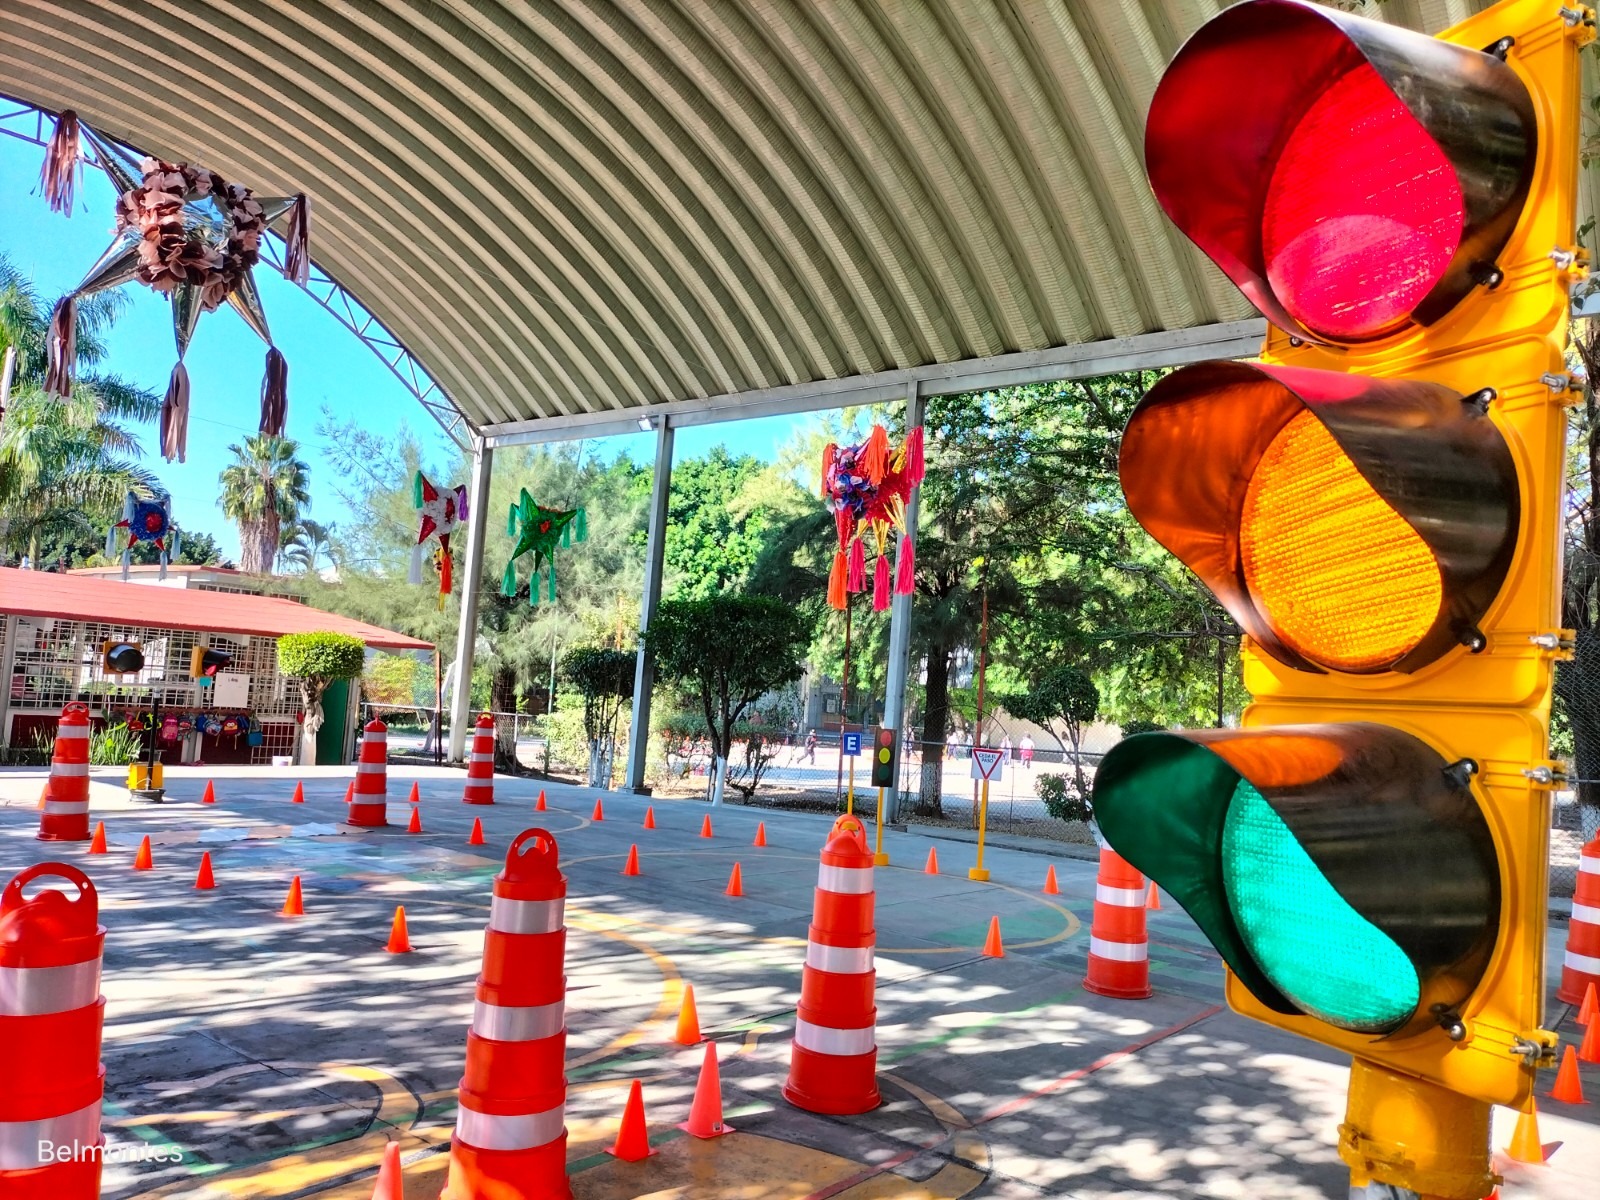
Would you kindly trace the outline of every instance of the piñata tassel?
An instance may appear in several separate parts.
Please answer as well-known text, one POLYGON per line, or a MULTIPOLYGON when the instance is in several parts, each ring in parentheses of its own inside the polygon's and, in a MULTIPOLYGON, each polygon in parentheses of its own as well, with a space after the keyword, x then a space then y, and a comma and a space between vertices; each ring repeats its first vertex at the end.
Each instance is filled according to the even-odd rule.
POLYGON ((890 608, 890 575, 887 557, 880 554, 877 559, 874 575, 874 588, 873 605, 874 611, 882 612, 890 608))
POLYGON ((572 523, 569 523, 562 528, 561 545, 564 548, 570 548, 572 544, 572 523))
POLYGON ((836 552, 829 578, 827 596, 829 605, 838 610, 844 610, 847 605, 847 559, 845 551, 836 552))
POLYGON ((514 561, 508 562, 502 575, 501 588, 502 595, 509 597, 514 597, 517 590, 517 584, 514 561))
POLYGON ((46 149, 40 177, 42 193, 52 211, 71 216, 77 186, 81 176, 80 157, 80 128, 76 112, 69 109, 62 111, 57 119, 54 131, 46 149))
POLYGON ((422 543, 418 542, 412 548, 408 569, 407 582, 414 586, 423 584, 423 570, 424 552, 422 543))
POLYGON ((176 561, 181 551, 181 531, 174 525, 167 541, 166 548, 169 559, 176 561))
POLYGON ((48 332, 48 367, 45 382, 46 394, 69 400, 72 394, 76 361, 77 299, 76 294, 69 294, 58 301, 53 311, 48 332))
POLYGON ((856 593, 864 591, 866 582, 866 572, 864 562, 864 548, 862 540, 858 538, 852 543, 849 555, 849 562, 847 580, 847 588, 849 592, 856 593))
POLYGON ((557 590, 556 571, 553 560, 552 560, 547 573, 548 582, 547 595, 547 600, 552 603, 556 602, 557 596, 557 590))
POLYGON ((439 553, 439 573, 440 577, 439 594, 439 605, 442 610, 446 598, 453 589, 453 565, 452 558, 447 546, 441 545, 439 553))
POLYGON ((574 522, 574 541, 580 544, 584 543, 587 538, 586 508, 580 507, 576 511, 576 516, 574 522))
POLYGON ((842 504, 834 512, 839 548, 842 552, 847 546, 853 531, 853 518, 849 508, 842 504))
POLYGON ((424 486, 423 474, 419 470, 414 473, 413 488, 413 509, 419 509, 423 506, 424 500, 423 490, 424 486))
POLYGON ((906 472, 909 484, 914 487, 922 482, 925 474, 924 443, 924 428, 919 424, 908 433, 906 444, 907 461, 906 472))
POLYGON ((259 431, 270 436, 282 437, 285 431, 287 408, 287 361, 275 346, 269 346, 262 388, 259 431))
POLYGON ((182 358, 176 363, 169 381, 169 388, 164 398, 160 418, 161 451, 167 462, 185 460, 187 424, 190 400, 190 381, 182 358))
POLYGON ((285 278, 304 287, 308 284, 310 275, 309 235, 310 205, 309 198, 303 193, 298 193, 289 212, 289 226, 285 241, 284 266, 283 271, 285 278))
POLYGON ((517 524, 519 513, 519 509, 516 504, 512 504, 509 510, 506 531, 507 536, 512 537, 516 536, 517 530, 517 524))
POLYGON ((825 448, 823 457, 820 492, 825 498, 828 494, 828 482, 837 458, 838 450, 837 444, 830 442, 825 448))
POLYGON ((904 535, 901 540, 897 563, 896 592, 901 595, 911 595, 914 590, 915 555, 913 541, 910 535, 904 535))
POLYGON ((874 425, 861 457, 860 466, 870 482, 875 486, 881 484, 889 465, 889 445, 886 430, 880 425, 874 425))
POLYGON ((464 486, 458 486, 455 490, 457 501, 457 518, 459 522, 464 524, 469 518, 468 491, 464 486))
POLYGON ((168 551, 162 543, 158 542, 157 547, 159 552, 158 559, 158 581, 165 581, 169 559, 168 551))
POLYGON ((529 601, 530 607, 537 607, 539 603, 539 594, 541 582, 539 574, 536 569, 530 577, 529 588, 529 601))
POLYGON ((118 525, 114 524, 108 528, 104 550, 104 556, 108 561, 114 559, 117 554, 117 539, 118 525))
POLYGON ((128 576, 128 568, 133 564, 133 519, 137 502, 130 491, 122 503, 122 525, 128 532, 128 543, 122 547, 122 576, 125 580, 128 576))

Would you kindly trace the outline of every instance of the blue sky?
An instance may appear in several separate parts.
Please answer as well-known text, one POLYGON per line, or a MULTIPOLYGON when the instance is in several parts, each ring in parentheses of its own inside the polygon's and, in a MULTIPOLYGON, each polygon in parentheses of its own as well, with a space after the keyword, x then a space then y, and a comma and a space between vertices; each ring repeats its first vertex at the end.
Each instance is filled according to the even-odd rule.
MULTIPOLYGON (((323 479, 331 473, 315 431, 325 405, 341 420, 353 419, 375 433, 391 436, 405 426, 418 433, 431 456, 443 461, 452 451, 442 432, 379 358, 304 292, 263 264, 255 273, 270 327, 290 366, 287 435, 299 441, 311 471, 312 517, 323 522, 347 523, 351 516, 323 479)), ((186 463, 162 463, 153 426, 144 438, 145 456, 174 497, 175 519, 181 528, 214 534, 230 557, 238 556, 237 534, 217 507, 217 474, 229 459, 227 446, 256 431, 265 347, 231 308, 202 316, 186 359, 192 385, 186 463)), ((47 303, 76 285, 111 241, 115 190, 101 172, 86 169, 72 217, 51 213, 36 188, 43 149, 0 135, 0 251, 34 281, 47 303)), ((164 393, 176 354, 167 299, 135 283, 123 287, 132 304, 112 334, 110 370, 160 394, 164 393)), ((769 461, 810 416, 768 418, 681 430, 676 440, 676 458, 694 457, 719 444, 769 461)), ((653 434, 637 433, 603 440, 604 454, 626 453, 641 463, 653 461, 653 434)))

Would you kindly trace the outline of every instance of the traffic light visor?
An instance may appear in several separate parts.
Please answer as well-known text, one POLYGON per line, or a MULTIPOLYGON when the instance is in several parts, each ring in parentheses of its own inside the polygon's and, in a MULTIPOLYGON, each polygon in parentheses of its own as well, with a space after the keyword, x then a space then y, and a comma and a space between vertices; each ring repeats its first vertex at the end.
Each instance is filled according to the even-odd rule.
POLYGON ((1169 66, 1152 100, 1146 131, 1146 166, 1155 196, 1174 221, 1276 326, 1313 340, 1345 344, 1381 338, 1413 323, 1431 325, 1492 274, 1493 262, 1512 232, 1529 191, 1536 148, 1536 119, 1526 88, 1507 65, 1492 55, 1298 0, 1247 0, 1217 15, 1190 38, 1169 66))
POLYGON ((1488 964, 1500 915, 1499 877, 1492 836, 1464 774, 1418 740, 1390 727, 1361 723, 1133 736, 1104 758, 1093 785, 1094 811, 1102 832, 1117 852, 1171 894, 1193 917, 1243 984, 1265 1005, 1279 1012, 1311 1016, 1342 1029, 1377 1036, 1408 1034, 1435 1025, 1469 996, 1488 964))
POLYGON ((1159 382, 1134 411, 1124 436, 1118 470, 1130 510, 1145 528, 1195 572, 1265 652, 1293 667, 1355 674, 1415 670, 1476 635, 1477 623, 1499 592, 1514 550, 1520 510, 1514 463, 1501 433, 1477 406, 1449 389, 1424 383, 1258 364, 1214 362, 1181 369, 1159 382))

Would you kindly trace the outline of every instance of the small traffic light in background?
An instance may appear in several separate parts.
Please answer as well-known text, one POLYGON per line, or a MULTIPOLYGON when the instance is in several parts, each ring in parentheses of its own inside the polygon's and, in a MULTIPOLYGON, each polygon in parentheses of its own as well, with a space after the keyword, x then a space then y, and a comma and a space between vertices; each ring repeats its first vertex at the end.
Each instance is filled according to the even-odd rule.
POLYGON ((191 653, 191 663, 190 676, 204 686, 211 684, 218 672, 225 669, 231 664, 232 654, 197 645, 191 653))
POLYGON ((143 669, 145 661, 141 643, 107 640, 102 642, 102 669, 105 674, 135 674, 143 669))
POLYGON ((1586 262, 1575 236, 1580 47, 1594 38, 1593 11, 1530 0, 1505 0, 1434 38, 1296 0, 1246 0, 1210 20, 1180 50, 1155 92, 1146 129, 1146 166, 1157 201, 1271 324, 1259 362, 1197 364, 1164 377, 1133 411, 1119 466, 1129 511, 1212 590, 1244 631, 1244 682, 1253 699, 1238 730, 1137 734, 1106 754, 1094 782, 1094 812, 1109 844, 1185 906, 1228 964, 1228 1001, 1241 1013, 1349 1052, 1354 1060, 1340 1151, 1358 1188, 1374 1181, 1437 1196, 1480 1197, 1490 1193, 1489 1105, 1525 1106, 1555 1038, 1541 1028, 1549 803, 1562 769, 1547 758, 1552 667, 1571 647, 1557 616, 1565 409, 1582 395, 1564 360, 1572 287, 1586 262))
POLYGON ((897 746, 896 730, 886 727, 879 727, 875 733, 873 745, 870 786, 887 788, 895 786, 895 773, 897 746))

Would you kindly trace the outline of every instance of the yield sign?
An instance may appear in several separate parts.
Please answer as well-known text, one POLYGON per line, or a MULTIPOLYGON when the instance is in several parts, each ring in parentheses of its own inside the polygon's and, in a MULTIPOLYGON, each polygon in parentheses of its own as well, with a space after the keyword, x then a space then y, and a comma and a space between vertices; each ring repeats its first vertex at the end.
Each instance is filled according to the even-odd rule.
POLYGON ((998 748, 974 747, 971 752, 972 760, 972 778, 982 780, 999 781, 1003 775, 1001 765, 1005 752, 998 748))

